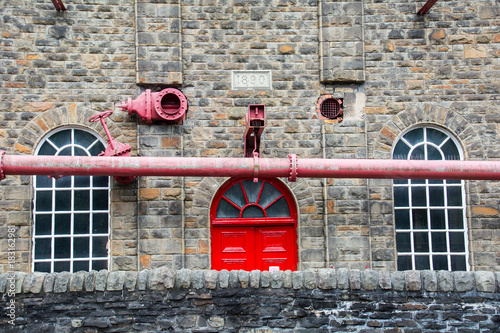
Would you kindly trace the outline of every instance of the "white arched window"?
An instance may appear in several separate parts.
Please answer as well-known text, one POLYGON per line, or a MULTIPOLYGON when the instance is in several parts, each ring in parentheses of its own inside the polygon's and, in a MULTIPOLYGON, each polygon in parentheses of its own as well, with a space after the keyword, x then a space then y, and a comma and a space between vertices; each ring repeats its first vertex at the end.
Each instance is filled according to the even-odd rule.
MULTIPOLYGON (((394 194, 394 211, 396 235, 397 263, 398 270, 468 270, 468 246, 467 227, 465 209, 464 180, 419 180, 394 180, 393 184, 394 194)), ((463 160, 463 155, 458 144, 452 136, 441 130, 434 127, 419 127, 406 132, 395 145, 393 153, 393 159, 432 160, 463 160)))
MULTIPOLYGON (((34 194, 33 271, 48 272, 56 272, 67 271, 71 272, 108 269, 109 211, 109 177, 97 176, 68 176, 57 179, 44 176, 34 176, 34 194)), ((101 139, 90 131, 78 128, 62 128, 51 133, 41 141, 36 151, 36 155, 82 156, 96 156, 105 149, 104 145, 101 139)))

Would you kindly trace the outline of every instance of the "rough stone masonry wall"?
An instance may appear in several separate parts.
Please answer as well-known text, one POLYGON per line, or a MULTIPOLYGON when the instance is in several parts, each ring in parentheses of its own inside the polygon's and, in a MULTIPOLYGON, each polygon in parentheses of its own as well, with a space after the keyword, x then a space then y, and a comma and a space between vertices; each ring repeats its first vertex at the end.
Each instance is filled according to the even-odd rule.
POLYGON ((480 271, 474 272, 420 271, 394 272, 369 270, 327 269, 299 271, 208 271, 183 269, 175 271, 164 267, 140 272, 109 271, 47 274, 37 273, 13 273, 0 275, 0 291, 8 301, 15 300, 11 309, 4 307, 0 318, 0 329, 11 332, 132 332, 136 331, 205 332, 376 332, 382 330, 386 332, 498 332, 500 321, 500 273, 480 271))

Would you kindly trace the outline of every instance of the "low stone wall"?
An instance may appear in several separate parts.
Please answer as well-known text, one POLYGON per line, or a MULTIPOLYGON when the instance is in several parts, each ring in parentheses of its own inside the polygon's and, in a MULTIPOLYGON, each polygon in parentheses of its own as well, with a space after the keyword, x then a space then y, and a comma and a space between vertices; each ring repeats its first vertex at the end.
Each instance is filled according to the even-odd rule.
POLYGON ((473 272, 419 271, 393 272, 369 270, 325 269, 290 272, 230 271, 174 270, 159 268, 137 272, 109 271, 68 273, 8 273, 0 276, 0 291, 6 304, 0 322, 0 331, 21 332, 131 332, 138 331, 219 332, 273 332, 388 331, 420 332, 441 330, 450 332, 500 332, 500 272, 473 272))

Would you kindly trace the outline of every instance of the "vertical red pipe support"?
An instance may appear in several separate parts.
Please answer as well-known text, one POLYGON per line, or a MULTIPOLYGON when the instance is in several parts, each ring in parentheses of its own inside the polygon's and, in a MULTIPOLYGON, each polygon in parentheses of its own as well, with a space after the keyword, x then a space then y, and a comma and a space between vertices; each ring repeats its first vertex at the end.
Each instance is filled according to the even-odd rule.
POLYGON ((57 11, 65 11, 66 9, 65 5, 63 4, 62 0, 52 0, 52 2, 55 7, 57 11))

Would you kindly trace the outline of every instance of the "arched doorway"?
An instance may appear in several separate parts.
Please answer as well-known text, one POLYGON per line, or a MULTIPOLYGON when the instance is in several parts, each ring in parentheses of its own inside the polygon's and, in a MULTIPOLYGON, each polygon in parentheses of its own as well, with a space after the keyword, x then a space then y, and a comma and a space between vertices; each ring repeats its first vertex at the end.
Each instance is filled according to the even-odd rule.
POLYGON ((260 179, 257 183, 250 179, 231 179, 221 186, 216 194, 211 206, 212 262, 212 269, 243 270, 297 270, 297 237, 296 233, 297 217, 297 211, 294 199, 287 187, 277 179, 260 179))

